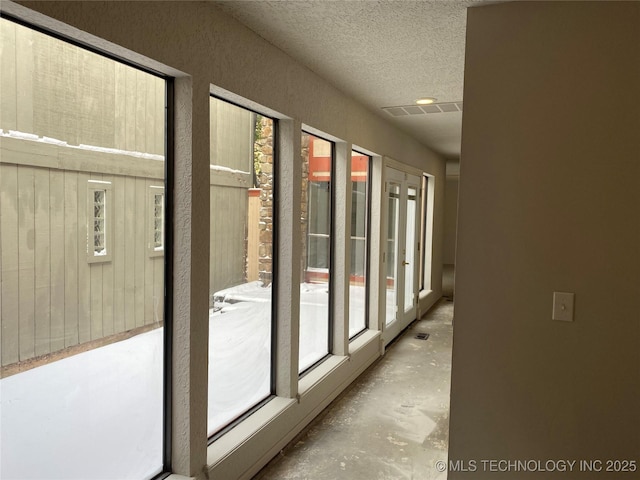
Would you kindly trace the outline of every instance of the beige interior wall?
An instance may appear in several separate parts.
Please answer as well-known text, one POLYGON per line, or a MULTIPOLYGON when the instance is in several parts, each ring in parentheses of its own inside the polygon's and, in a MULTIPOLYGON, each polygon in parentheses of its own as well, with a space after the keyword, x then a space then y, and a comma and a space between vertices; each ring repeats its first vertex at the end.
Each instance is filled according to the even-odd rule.
MULTIPOLYGON (((456 308, 453 354, 449 459, 454 460, 508 459, 618 459, 639 460, 640 390, 640 167, 640 4, 635 2, 513 2, 469 9, 468 19, 457 253, 456 308), (553 291, 575 292, 575 322, 551 321, 553 291)), ((539 473, 500 474, 483 471, 481 463, 472 478, 557 478, 539 473)), ((561 478, 631 478, 635 473, 574 473, 561 478)), ((450 480, 470 477, 450 472, 450 480)))
POLYGON ((457 222, 458 189, 459 177, 456 175, 447 175, 445 189, 444 210, 443 261, 444 265, 451 265, 455 264, 456 226, 457 222))
POLYGON ((442 286, 442 295, 451 298, 454 296, 455 284, 455 254, 457 227, 458 192, 459 178, 459 162, 454 165, 447 162, 444 204, 443 257, 442 286))

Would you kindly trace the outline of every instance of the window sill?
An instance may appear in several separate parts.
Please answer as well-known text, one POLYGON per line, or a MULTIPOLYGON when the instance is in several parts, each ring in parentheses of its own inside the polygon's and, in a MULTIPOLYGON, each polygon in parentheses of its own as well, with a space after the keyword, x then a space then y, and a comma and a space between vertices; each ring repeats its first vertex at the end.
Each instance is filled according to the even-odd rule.
POLYGON ((113 255, 109 254, 107 255, 103 255, 87 256, 87 263, 91 265, 96 264, 101 264, 108 263, 112 261, 112 256, 113 255))
POLYGON ((332 355, 312 370, 307 373, 304 377, 300 378, 298 391, 301 398, 307 395, 313 388, 316 385, 349 360, 349 357, 332 355))
POLYGON ((380 332, 368 330, 351 343, 349 356, 331 356, 299 380, 298 398, 274 397, 261 408, 209 445, 207 451, 207 471, 211 478, 229 478, 250 479, 283 448, 331 402, 380 356, 380 332))
POLYGON ((424 289, 419 292, 419 300, 423 300, 433 293, 433 290, 429 289, 424 289))
POLYGON ((163 480, 195 480, 195 477, 186 477, 181 475, 175 474, 170 474, 169 476, 165 477, 165 479, 163 480))
POLYGON ((251 415, 228 432, 223 435, 210 445, 207 450, 207 465, 211 467, 221 462, 257 433, 271 423, 276 421, 279 416, 283 414, 290 408, 297 404, 297 400, 281 397, 274 397, 261 408, 251 415))
POLYGON ((378 341, 381 335, 381 331, 375 330, 367 330, 350 342, 349 347, 349 354, 352 355, 356 354, 368 345, 373 341, 378 341))

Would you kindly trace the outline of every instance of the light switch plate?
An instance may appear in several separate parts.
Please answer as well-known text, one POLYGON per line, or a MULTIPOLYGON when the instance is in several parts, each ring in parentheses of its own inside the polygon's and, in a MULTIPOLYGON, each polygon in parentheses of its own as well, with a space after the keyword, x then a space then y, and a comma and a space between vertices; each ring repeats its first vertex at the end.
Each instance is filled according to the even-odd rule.
POLYGON ((574 301, 574 293, 558 292, 554 292, 553 297, 553 311, 552 320, 565 321, 571 322, 573 321, 574 301))

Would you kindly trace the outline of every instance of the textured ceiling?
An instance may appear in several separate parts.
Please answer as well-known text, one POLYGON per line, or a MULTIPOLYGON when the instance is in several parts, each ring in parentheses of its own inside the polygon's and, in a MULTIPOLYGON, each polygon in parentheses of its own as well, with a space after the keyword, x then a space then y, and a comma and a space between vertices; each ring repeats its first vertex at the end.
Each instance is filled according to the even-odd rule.
POLYGON ((462 112, 407 116, 394 118, 380 109, 384 106, 413 105, 416 99, 425 96, 436 97, 438 102, 462 101, 466 15, 466 7, 488 2, 484 0, 416 0, 384 1, 364 0, 338 1, 320 0, 241 1, 213 0, 217 6, 334 85, 411 134, 422 142, 449 159, 459 158, 462 112))

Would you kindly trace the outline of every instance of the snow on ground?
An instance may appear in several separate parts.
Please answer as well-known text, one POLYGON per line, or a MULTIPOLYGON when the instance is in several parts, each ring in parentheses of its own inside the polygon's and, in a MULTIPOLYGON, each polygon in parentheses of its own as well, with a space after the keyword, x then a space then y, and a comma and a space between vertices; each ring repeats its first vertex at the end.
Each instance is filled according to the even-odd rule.
POLYGON ((208 411, 208 430, 209 436, 214 433, 251 407, 270 395, 270 376, 271 324, 270 303, 242 302, 226 306, 221 310, 210 314, 209 345, 209 388, 208 411))
MULTIPOLYGON (((47 480, 100 479, 117 480, 149 478, 159 471, 162 461, 162 328, 79 354, 0 380, 0 476, 3 480, 32 479, 47 480)), ((270 394, 271 304, 271 289, 254 282, 217 293, 214 297, 222 301, 222 309, 210 312, 209 357, 209 394, 208 431, 212 434, 270 394)), ((300 369, 305 369, 327 353, 328 323, 328 296, 326 284, 302 284, 301 289, 300 369)), ((352 314, 362 315, 364 304, 364 287, 351 287, 352 314)))
MULTIPOLYGON (((270 395, 271 317, 271 287, 262 287, 261 282, 251 282, 214 293, 215 304, 210 314, 209 388, 208 431, 211 435, 256 404, 270 395)), ((301 288, 300 371, 305 369, 327 354, 328 348, 328 296, 326 284, 302 284, 301 288)))
POLYGON ((3 480, 24 479, 59 480, 82 479, 135 479, 148 478, 157 473, 162 462, 162 329, 156 329, 127 340, 92 350, 21 373, 0 380, 0 476, 3 480))

